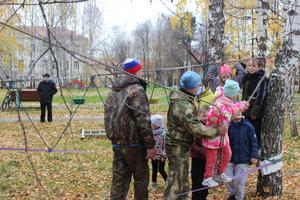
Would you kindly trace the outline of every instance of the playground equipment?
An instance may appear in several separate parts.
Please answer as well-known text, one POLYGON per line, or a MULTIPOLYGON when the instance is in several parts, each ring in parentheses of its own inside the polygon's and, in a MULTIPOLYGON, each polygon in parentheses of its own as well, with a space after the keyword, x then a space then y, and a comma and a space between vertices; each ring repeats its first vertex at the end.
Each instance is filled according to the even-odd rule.
POLYGON ((107 137, 104 129, 98 130, 89 130, 81 129, 80 134, 80 138, 83 139, 87 137, 100 137, 105 138, 107 137))

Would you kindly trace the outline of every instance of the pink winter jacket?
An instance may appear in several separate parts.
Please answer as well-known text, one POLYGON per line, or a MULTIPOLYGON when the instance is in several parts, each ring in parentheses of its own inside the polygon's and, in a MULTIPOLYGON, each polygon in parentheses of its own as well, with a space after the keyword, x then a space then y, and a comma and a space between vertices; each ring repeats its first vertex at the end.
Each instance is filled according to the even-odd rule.
MULTIPOLYGON (((216 99, 213 106, 211 106, 207 117, 207 121, 206 125, 208 126, 212 126, 217 127, 222 125, 229 126, 232 117, 235 113, 236 109, 243 109, 247 106, 242 102, 240 102, 236 103, 231 100, 223 95, 219 95, 216 99)), ((217 137, 211 139, 207 138, 202 139, 202 143, 206 148, 213 149, 217 149, 221 146, 219 145, 225 146, 229 145, 229 141, 228 132, 227 132, 224 139, 224 143, 220 144, 221 136, 217 136, 217 137)))

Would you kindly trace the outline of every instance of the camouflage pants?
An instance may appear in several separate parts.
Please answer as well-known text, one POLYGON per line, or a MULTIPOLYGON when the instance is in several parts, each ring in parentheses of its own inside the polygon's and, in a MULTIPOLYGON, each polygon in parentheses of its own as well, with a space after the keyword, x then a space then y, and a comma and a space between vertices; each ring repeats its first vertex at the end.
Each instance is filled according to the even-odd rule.
POLYGON ((129 188, 132 175, 134 179, 134 195, 136 200, 148 200, 148 191, 149 175, 148 160, 145 159, 146 155, 146 150, 141 147, 114 147, 113 150, 114 154, 113 161, 113 175, 111 189, 110 200, 126 200, 127 195, 129 188))
POLYGON ((183 195, 177 195, 183 193, 190 191, 189 190, 189 184, 188 180, 189 172, 189 154, 188 156, 189 149, 188 147, 179 145, 176 146, 166 145, 166 152, 168 160, 169 169, 167 181, 164 192, 164 199, 171 200, 185 200, 189 197, 188 196, 187 194, 183 195))

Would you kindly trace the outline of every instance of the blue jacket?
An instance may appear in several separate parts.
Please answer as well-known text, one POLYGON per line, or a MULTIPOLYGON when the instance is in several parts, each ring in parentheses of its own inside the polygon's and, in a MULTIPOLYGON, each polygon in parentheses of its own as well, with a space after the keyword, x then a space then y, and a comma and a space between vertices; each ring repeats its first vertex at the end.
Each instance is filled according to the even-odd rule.
POLYGON ((230 123, 228 131, 229 135, 230 145, 232 152, 232 157, 230 162, 236 164, 245 164, 250 163, 250 159, 253 158, 257 158, 258 160, 258 147, 257 140, 254 127, 253 126, 247 119, 241 119, 241 121, 236 123, 232 122, 230 123))

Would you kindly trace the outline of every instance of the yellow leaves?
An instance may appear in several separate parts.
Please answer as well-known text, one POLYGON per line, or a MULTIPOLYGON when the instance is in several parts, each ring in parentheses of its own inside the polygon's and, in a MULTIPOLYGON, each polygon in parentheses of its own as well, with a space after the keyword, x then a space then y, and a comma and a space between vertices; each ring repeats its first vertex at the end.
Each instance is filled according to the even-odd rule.
POLYGON ((185 8, 187 4, 187 0, 179 0, 176 5, 177 9, 176 11, 176 15, 172 16, 171 19, 170 18, 172 28, 175 29, 176 27, 181 28, 183 28, 188 36, 191 37, 192 35, 192 14, 185 9, 185 8))
POLYGON ((171 16, 170 19, 172 29, 175 29, 178 25, 180 22, 176 16, 171 16))
MULTIPOLYGON (((20 47, 18 43, 17 42, 16 36, 16 32, 6 27, 2 26, 0 26, 0 31, 1 29, 0 36, 1 40, 0 41, 0 57, 4 63, 6 67, 10 67, 15 63, 17 62, 16 57, 16 50, 20 47)), ((0 22, 4 22, 8 21, 8 24, 13 25, 19 22, 19 17, 16 13, 11 19, 10 17, 14 12, 14 11, 13 7, 9 6, 1 6, 0 9, 0 22)))

